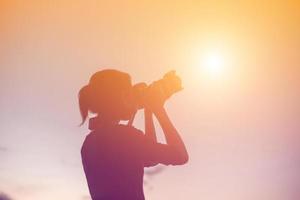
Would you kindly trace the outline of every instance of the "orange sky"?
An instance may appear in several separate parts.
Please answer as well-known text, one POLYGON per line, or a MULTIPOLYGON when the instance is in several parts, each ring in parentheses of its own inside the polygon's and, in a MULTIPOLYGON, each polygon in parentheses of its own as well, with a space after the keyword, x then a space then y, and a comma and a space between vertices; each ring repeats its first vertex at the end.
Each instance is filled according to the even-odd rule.
MULTIPOLYGON (((125 71, 131 74, 134 82, 143 81, 150 82, 159 78, 170 69, 175 69, 183 79, 184 91, 175 95, 166 105, 171 117, 186 141, 191 159, 187 166, 166 168, 155 176, 146 176, 145 194, 148 199, 160 200, 165 199, 245 200, 249 199, 296 200, 300 186, 299 165, 299 147, 300 81, 300 3, 296 1, 162 1, 10 1, 1 0, 0 5, 0 84, 2 96, 0 100, 1 115, 0 144, 0 190, 18 200, 86 199, 88 192, 81 165, 79 151, 88 127, 77 128, 80 118, 77 103, 77 92, 88 80, 90 75, 96 71, 109 67, 125 71), (222 74, 213 80, 201 64, 206 54, 217 49, 226 61, 222 74)), ((134 123, 143 130, 142 116, 134 123)))

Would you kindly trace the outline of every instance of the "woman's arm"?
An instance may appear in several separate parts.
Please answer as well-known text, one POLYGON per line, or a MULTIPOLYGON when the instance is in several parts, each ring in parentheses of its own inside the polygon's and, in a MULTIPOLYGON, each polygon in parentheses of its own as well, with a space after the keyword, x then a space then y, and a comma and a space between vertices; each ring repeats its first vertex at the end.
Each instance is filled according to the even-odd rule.
MULTIPOLYGON (((150 109, 145 108, 144 110, 145 126, 145 137, 149 140, 154 143, 157 143, 156 132, 155 133, 155 128, 153 120, 153 114, 150 109)), ((158 162, 153 162, 147 161, 149 162, 145 162, 144 165, 146 167, 150 167, 154 166, 158 164, 158 162)))
POLYGON ((174 150, 174 156, 171 156, 174 158, 173 163, 179 165, 187 163, 189 158, 185 145, 178 132, 172 123, 168 116, 166 111, 163 106, 158 108, 154 111, 154 113, 160 124, 164 133, 166 140, 167 144, 170 148, 174 150))
POLYGON ((144 110, 145 122, 145 136, 149 139, 154 142, 157 142, 156 134, 153 120, 153 114, 149 109, 145 108, 144 110))
MULTIPOLYGON (((164 104, 167 98, 168 98, 161 83, 157 81, 151 84, 148 88, 147 97, 145 103, 145 108, 153 112, 156 117, 157 118, 165 136, 167 144, 154 143, 157 144, 152 147, 153 151, 152 155, 154 155, 154 159, 157 158, 159 162, 164 164, 181 165, 187 163, 189 158, 185 145, 178 132, 170 120, 166 111, 164 108, 164 104)), ((147 115, 149 119, 149 114, 147 114, 147 115)))

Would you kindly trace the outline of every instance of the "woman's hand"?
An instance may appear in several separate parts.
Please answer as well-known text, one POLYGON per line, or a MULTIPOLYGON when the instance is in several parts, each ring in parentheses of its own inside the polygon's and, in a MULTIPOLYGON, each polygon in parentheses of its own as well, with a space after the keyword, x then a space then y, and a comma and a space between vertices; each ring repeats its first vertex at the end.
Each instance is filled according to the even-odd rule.
POLYGON ((156 81, 149 85, 146 92, 144 103, 145 101, 145 109, 149 109, 150 110, 154 113, 158 110, 162 108, 163 108, 165 102, 167 98, 167 97, 163 89, 161 82, 157 81, 156 81))

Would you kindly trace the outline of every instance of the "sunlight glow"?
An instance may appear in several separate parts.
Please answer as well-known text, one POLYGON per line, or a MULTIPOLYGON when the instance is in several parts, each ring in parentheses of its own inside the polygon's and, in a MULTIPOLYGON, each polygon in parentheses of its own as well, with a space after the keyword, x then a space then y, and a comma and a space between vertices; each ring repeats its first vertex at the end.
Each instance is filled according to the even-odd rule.
POLYGON ((215 52, 211 52, 207 54, 203 57, 203 64, 204 70, 212 76, 214 77, 218 77, 223 73, 225 65, 225 61, 223 56, 219 53, 215 52))

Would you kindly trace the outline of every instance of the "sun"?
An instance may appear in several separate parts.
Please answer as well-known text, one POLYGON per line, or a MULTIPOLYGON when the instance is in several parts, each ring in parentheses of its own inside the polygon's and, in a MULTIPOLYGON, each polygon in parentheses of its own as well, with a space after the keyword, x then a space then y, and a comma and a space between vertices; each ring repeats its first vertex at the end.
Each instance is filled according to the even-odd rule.
POLYGON ((203 64, 202 65, 203 69, 211 76, 216 78, 222 75, 224 71, 225 63, 224 57, 220 53, 216 52, 210 52, 203 56, 202 61, 203 64))
POLYGON ((217 84, 226 82, 232 80, 235 74, 236 56, 233 50, 234 50, 232 46, 224 45, 220 45, 208 44, 201 47, 195 47, 194 53, 190 55, 192 55, 192 63, 195 74, 193 74, 202 80, 209 81, 206 83, 212 84, 216 83, 217 84))

